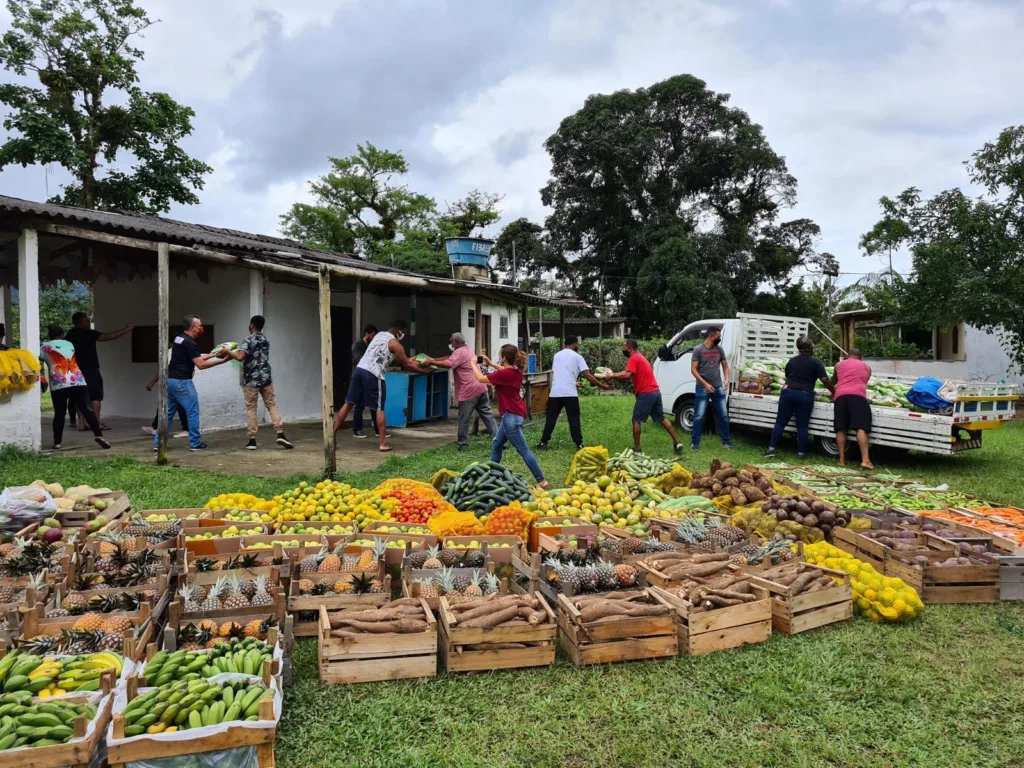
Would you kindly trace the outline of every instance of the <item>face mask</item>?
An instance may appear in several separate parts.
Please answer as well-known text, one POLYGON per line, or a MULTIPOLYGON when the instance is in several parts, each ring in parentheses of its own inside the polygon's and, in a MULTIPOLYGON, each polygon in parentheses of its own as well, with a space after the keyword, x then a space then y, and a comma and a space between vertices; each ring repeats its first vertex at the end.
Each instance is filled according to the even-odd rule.
POLYGON ((453 344, 449 344, 448 346, 451 352, 453 352, 457 349, 456 348, 453 344))
POLYGON ((719 338, 715 338, 712 343, 713 346, 717 346, 720 345, 721 339, 719 338))
POLYGON ((630 357, 632 353, 631 350, 623 350, 623 354, 626 358, 630 357))

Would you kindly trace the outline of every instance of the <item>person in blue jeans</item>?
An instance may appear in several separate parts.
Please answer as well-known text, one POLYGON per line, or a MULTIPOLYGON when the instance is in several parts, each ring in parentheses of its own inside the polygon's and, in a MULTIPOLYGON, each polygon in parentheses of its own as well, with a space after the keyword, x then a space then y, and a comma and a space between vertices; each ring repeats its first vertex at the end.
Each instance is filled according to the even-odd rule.
POLYGON ((704 420, 710 402, 713 406, 720 436, 724 447, 732 450, 727 407, 727 393, 724 383, 729 380, 729 367, 725 353, 720 346, 722 335, 721 328, 710 327, 707 332, 705 340, 694 348, 691 359, 691 372, 696 381, 694 423, 691 438, 691 450, 699 450, 704 420))
POLYGON ((527 355, 514 345, 506 344, 500 348, 500 362, 496 364, 484 357, 486 364, 496 370, 489 374, 483 374, 474 358, 471 364, 477 381, 495 386, 501 420, 492 443, 491 462, 501 462, 506 443, 510 443, 522 458, 533 475, 539 488, 546 490, 549 486, 537 461, 528 446, 522 429, 527 415, 526 405, 520 393, 523 379, 523 372, 527 366, 527 355))
MULTIPOLYGON (((172 342, 168 373, 167 429, 169 433, 173 418, 180 405, 187 415, 190 451, 202 451, 209 447, 201 440, 199 400, 192 378, 196 369, 204 370, 226 363, 231 358, 225 357, 221 358, 208 354, 200 353, 196 341, 205 332, 200 317, 190 315, 185 317, 183 324, 184 330, 172 342)), ((154 437, 154 451, 158 449, 159 441, 159 432, 154 437)))
POLYGON ((808 451, 808 433, 809 423, 814 403, 814 392, 815 384, 820 381, 825 388, 834 394, 834 385, 827 375, 823 363, 813 356, 814 346, 809 337, 801 336, 797 340, 798 355, 788 361, 785 368, 786 380, 779 399, 777 416, 766 457, 774 457, 777 447, 790 420, 795 415, 799 458, 806 458, 808 451))

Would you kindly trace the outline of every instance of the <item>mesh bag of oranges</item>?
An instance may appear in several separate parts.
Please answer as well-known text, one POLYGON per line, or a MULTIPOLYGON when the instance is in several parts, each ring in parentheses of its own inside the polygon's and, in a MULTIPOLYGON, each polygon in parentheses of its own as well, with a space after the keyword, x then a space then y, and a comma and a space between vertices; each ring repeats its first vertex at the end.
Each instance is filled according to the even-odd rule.
POLYGON ((806 562, 842 571, 850 575, 854 596, 854 607, 857 612, 876 622, 901 622, 912 618, 924 610, 924 605, 916 591, 899 578, 887 577, 880 574, 870 565, 823 541, 805 546, 804 551, 806 562))
POLYGON ((393 491, 401 491, 407 493, 419 495, 428 498, 442 499, 443 497, 435 487, 428 483, 405 478, 393 478, 380 483, 377 487, 372 490, 376 493, 382 494, 393 491))
POLYGON ((398 505, 390 511, 392 518, 398 522, 413 523, 425 523, 430 518, 441 513, 455 511, 455 507, 438 495, 433 496, 415 491, 393 490, 380 491, 381 499, 394 499, 398 500, 398 505))
POLYGON ((204 506, 210 510, 229 509, 242 509, 262 511, 268 510, 273 506, 273 502, 248 493, 228 493, 212 497, 204 506))
POLYGON ((465 536, 480 535, 484 532, 484 528, 477 517, 472 512, 459 512, 451 505, 446 502, 447 510, 429 518, 426 522, 431 532, 439 536, 465 536))
POLYGON ((530 525, 537 516, 533 513, 524 509, 517 500, 508 505, 497 508, 488 516, 484 527, 484 532, 489 535, 517 535, 527 541, 530 525))

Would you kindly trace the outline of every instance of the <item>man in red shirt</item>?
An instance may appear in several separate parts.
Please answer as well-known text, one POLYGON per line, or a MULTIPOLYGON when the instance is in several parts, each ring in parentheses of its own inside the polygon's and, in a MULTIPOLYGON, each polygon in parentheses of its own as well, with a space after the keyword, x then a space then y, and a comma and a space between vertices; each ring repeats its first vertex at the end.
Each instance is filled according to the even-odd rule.
POLYGON ((665 416, 662 403, 662 396, 651 366, 647 359, 639 352, 636 341, 630 337, 623 341, 623 354, 628 360, 626 370, 605 376, 606 380, 611 379, 625 380, 632 379, 636 399, 632 419, 634 452, 642 453, 640 444, 641 426, 649 418, 663 427, 672 438, 674 450, 680 452, 682 447, 673 426, 665 416))

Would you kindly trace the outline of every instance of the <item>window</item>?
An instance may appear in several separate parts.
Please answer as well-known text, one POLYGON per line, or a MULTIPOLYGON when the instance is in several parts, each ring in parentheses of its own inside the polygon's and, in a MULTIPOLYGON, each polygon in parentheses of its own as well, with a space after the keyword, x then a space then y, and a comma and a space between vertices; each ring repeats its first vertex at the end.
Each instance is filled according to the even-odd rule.
MULTIPOLYGON (((158 360, 157 349, 157 325, 149 326, 135 326, 132 331, 131 338, 131 362, 157 364, 158 360)), ((197 345, 201 353, 209 353, 215 345, 214 325, 204 325, 205 332, 197 341, 197 345)), ((170 325, 169 330, 168 346, 173 339, 183 331, 183 325, 170 325)))
POLYGON ((959 325, 954 325, 951 330, 951 347, 952 355, 955 357, 959 355, 959 348, 960 344, 959 333, 959 325))
POLYGON ((693 324, 682 331, 666 345, 671 359, 677 359, 689 353, 701 341, 706 338, 707 333, 710 328, 722 329, 722 323, 699 322, 693 324))
POLYGON ((473 308, 468 311, 468 328, 475 328, 476 323, 475 312, 473 308))
POLYGON ((501 316, 499 319, 499 339, 508 339, 509 329, 509 318, 506 316, 501 316))

